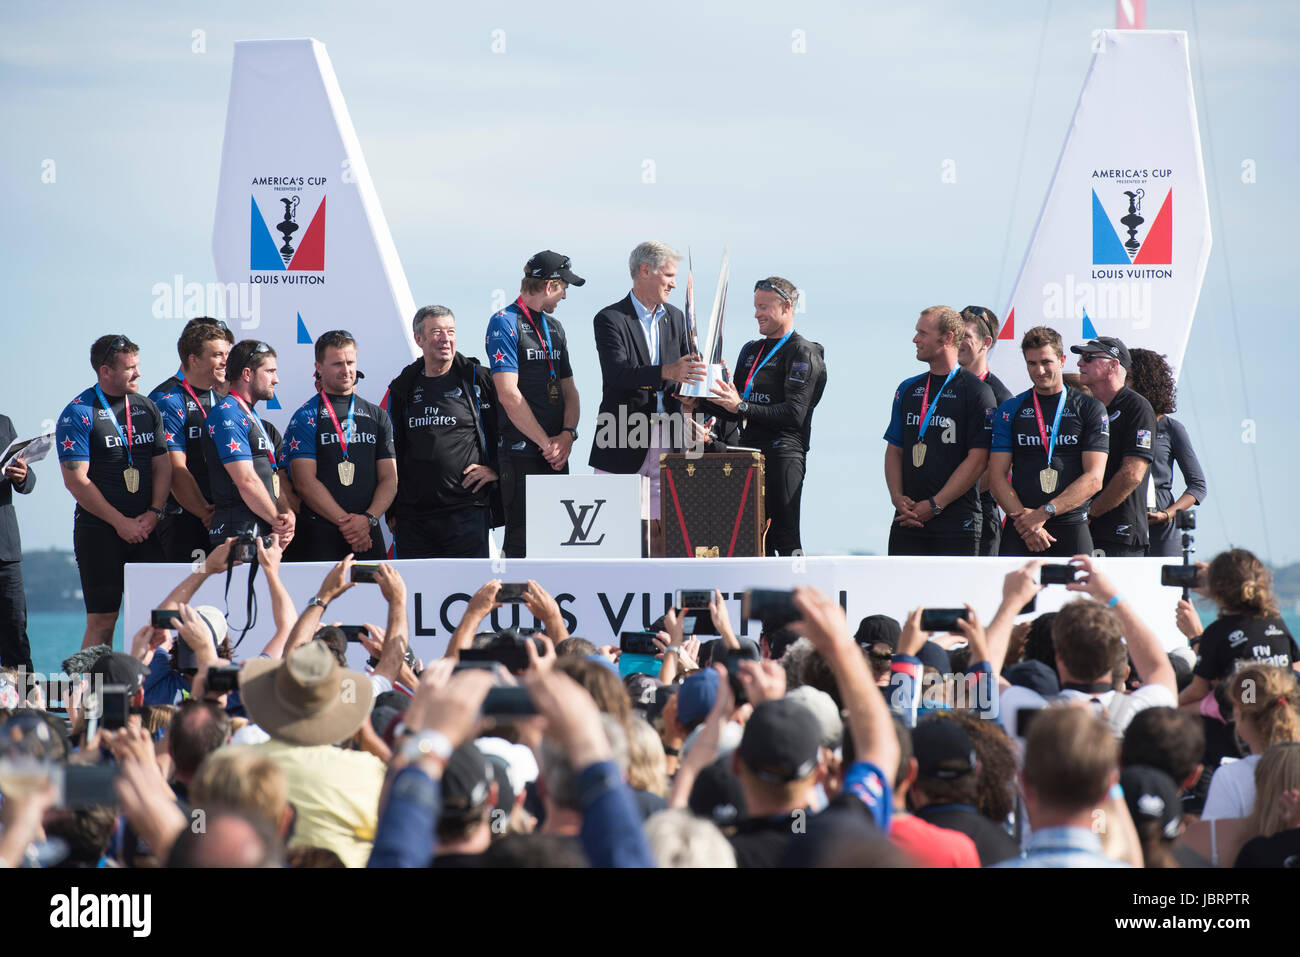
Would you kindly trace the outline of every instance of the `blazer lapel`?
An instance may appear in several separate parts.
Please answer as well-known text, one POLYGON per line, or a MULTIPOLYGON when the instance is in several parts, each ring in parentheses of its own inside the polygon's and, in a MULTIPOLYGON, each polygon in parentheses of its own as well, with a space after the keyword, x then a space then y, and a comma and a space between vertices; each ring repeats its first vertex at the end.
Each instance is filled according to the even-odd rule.
POLYGON ((630 293, 624 301, 624 317, 628 332, 634 346, 638 360, 639 365, 650 365, 650 360, 644 332, 638 317, 636 309, 632 301, 632 297, 630 293))

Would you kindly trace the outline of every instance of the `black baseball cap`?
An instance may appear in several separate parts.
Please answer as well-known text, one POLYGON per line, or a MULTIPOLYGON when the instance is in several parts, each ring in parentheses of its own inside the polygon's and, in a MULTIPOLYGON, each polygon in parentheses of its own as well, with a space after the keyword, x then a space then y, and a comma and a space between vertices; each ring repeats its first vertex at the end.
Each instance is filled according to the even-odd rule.
POLYGON ((817 766, 821 741, 821 726, 810 709, 801 703, 787 698, 762 703, 755 709, 746 725, 737 753, 748 769, 758 777, 776 782, 790 782, 808 777, 817 766))
POLYGON ((971 737, 960 724, 952 719, 939 717, 923 721, 913 730, 912 737, 914 755, 918 763, 918 776, 950 780, 959 778, 974 771, 977 766, 977 756, 971 737))
POLYGON ((525 275, 532 278, 545 279, 559 279, 575 286, 581 286, 585 284, 585 280, 571 271, 571 262, 570 258, 550 250, 545 250, 533 256, 527 263, 525 267, 525 275))
POLYGON ((1071 346, 1071 352, 1079 355, 1092 354, 1098 354, 1117 359, 1123 368, 1127 369, 1131 368, 1131 359, 1129 351, 1125 344, 1117 338, 1111 337, 1097 337, 1084 344, 1071 346))
POLYGON ((887 615, 875 614, 862 619, 854 636, 857 643, 869 650, 873 644, 884 643, 890 647, 891 651, 896 651, 901 635, 901 627, 898 621, 887 615))
POLYGON ((487 802, 494 777, 493 765, 472 742, 466 742, 453 751, 443 771, 441 783, 442 817, 463 819, 481 809, 487 802))
POLYGON ((1178 836, 1181 828, 1181 808, 1178 785, 1165 771, 1149 766, 1138 765, 1123 768, 1120 775, 1120 784, 1131 815, 1135 823, 1145 819, 1159 823, 1164 837, 1171 840, 1178 836))

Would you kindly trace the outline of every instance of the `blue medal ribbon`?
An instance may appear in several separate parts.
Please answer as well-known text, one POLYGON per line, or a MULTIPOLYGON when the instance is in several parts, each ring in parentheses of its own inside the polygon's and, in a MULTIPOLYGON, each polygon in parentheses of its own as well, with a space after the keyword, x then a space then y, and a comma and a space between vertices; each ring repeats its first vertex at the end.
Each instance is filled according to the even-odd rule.
MULTIPOLYGON (((108 413, 108 417, 113 424, 124 446, 128 460, 128 467, 133 467, 131 444, 133 440, 133 433, 129 436, 123 432, 123 428, 118 421, 106 396, 98 384, 95 384, 95 390, 99 399, 108 413)), ((124 413, 127 419, 127 433, 132 432, 130 417, 129 401, 124 394, 124 413)))
MULTIPOLYGON (((933 403, 930 403, 928 409, 925 408, 925 397, 923 397, 922 418, 919 429, 918 442, 922 440, 942 394, 962 366, 956 365, 948 374, 940 388, 933 403)), ((926 390, 928 393, 929 373, 926 373, 926 390)))
POLYGON ((780 349, 792 335, 794 330, 790 329, 779 341, 775 347, 763 360, 757 367, 752 368, 745 384, 744 390, 742 394, 742 399, 747 401, 752 389, 754 379, 759 371, 763 368, 780 349))

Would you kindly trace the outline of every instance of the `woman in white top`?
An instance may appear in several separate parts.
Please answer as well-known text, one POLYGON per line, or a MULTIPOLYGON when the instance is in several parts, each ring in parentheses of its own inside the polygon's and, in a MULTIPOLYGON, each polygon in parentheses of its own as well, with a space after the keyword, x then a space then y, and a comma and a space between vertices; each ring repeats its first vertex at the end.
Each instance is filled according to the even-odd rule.
POLYGON ((1261 754, 1275 743, 1300 742, 1300 693, 1294 672, 1285 668, 1251 664, 1232 676, 1230 687, 1233 717, 1237 734, 1251 753, 1244 759, 1220 766, 1212 778, 1201 820, 1247 817, 1255 806, 1255 771, 1261 754))

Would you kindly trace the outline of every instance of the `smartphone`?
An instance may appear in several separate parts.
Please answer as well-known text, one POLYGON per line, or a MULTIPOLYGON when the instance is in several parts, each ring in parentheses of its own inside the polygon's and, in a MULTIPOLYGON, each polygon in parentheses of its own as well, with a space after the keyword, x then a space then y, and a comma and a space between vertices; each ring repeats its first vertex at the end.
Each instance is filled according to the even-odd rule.
POLYGON ((708 610, 714 596, 714 591, 706 589, 682 589, 675 592, 675 607, 680 609, 696 611, 701 610, 708 610))
POLYGON ((479 662, 500 663, 509 671, 516 673, 526 671, 529 666, 529 661, 526 647, 521 643, 514 646, 503 646, 481 649, 463 649, 459 655, 459 661, 463 663, 479 662))
POLYGON ((489 690, 484 700, 481 711, 484 716, 502 718, 525 717, 534 715, 538 713, 527 689, 521 686, 496 686, 489 690))
POLYGON ((526 581, 525 583, 503 583, 499 588, 496 599, 499 602, 507 604, 525 604, 528 585, 526 581))
POLYGON ((215 694, 227 693, 238 689, 240 666, 232 664, 212 667, 207 671, 206 691, 215 694))
POLYGON ((1040 583, 1044 585, 1055 584, 1069 584, 1075 581, 1075 575, 1078 570, 1075 566, 1068 564, 1048 564, 1041 567, 1040 572, 1040 583))
POLYGON ((109 730, 116 730, 125 727, 130 713, 130 692, 125 684, 107 684, 102 687, 99 697, 100 712, 99 727, 109 730))
POLYGON ((752 589, 745 592, 742 599, 742 617, 746 620, 761 620, 767 630, 783 627, 800 619, 801 615, 793 604, 793 592, 784 590, 752 589))
POLYGON ((177 629, 180 617, 179 610, 175 609, 154 609, 151 613, 151 627, 159 629, 177 629))
POLYGON ((1022 615, 1034 613, 1036 610, 1036 595, 1030 597, 1029 602, 1021 608, 1017 614, 1022 615))
POLYGON ((362 637, 368 634, 364 625, 340 625, 339 628, 345 635, 349 643, 359 643, 362 637))
POLYGON ((353 564, 351 572, 351 581, 354 583, 367 583, 371 584, 375 583, 375 574, 379 564, 371 563, 366 564, 353 564))
POLYGON ((1042 708, 1030 708, 1024 707, 1017 712, 1016 721, 1016 736, 1024 739, 1027 735, 1033 719, 1041 712, 1042 708))
POLYGON ((620 652, 631 654, 655 656, 660 653, 660 649, 654 643, 658 633, 646 631, 638 631, 634 632, 620 632, 620 652))
POLYGON ((953 632, 957 630, 957 621, 968 619, 968 611, 964 608, 948 608, 946 609, 925 609, 922 613, 920 625, 922 631, 931 633, 944 632, 953 632))
POLYGON ((115 763, 108 765, 69 765, 65 768, 62 807, 74 809, 116 804, 119 800, 114 787, 114 783, 118 775, 118 767, 115 763))
POLYGON ((1203 587, 1204 583, 1199 574, 1201 570, 1196 565, 1162 565, 1161 570, 1161 585, 1184 588, 1192 588, 1203 587))

